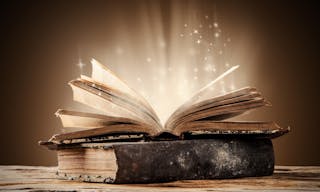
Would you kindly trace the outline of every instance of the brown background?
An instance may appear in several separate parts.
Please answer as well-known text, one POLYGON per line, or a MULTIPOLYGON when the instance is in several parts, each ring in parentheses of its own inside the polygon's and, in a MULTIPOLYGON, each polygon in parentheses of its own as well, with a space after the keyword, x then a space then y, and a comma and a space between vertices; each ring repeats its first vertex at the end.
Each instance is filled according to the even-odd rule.
MULTIPOLYGON (((53 114, 59 107, 70 106, 71 98, 71 92, 66 83, 79 74, 79 70, 76 66, 79 56, 79 50, 85 63, 92 57, 99 56, 98 50, 107 46, 112 39, 112 34, 118 26, 113 17, 125 14, 124 20, 130 24, 132 32, 137 30, 134 24, 139 5, 151 6, 155 1, 42 1, 38 2, 32 1, 21 3, 11 1, 6 4, 2 3, 0 7, 1 25, 0 37, 1 91, 1 155, 0 164, 52 165, 56 164, 55 154, 38 146, 36 141, 48 138, 59 130, 60 124, 53 114)), ((283 125, 290 125, 293 129, 291 133, 274 141, 277 164, 286 165, 320 165, 319 113, 319 73, 318 69, 319 61, 319 7, 310 2, 248 1, 196 1, 197 6, 204 9, 216 6, 220 18, 224 23, 224 27, 229 31, 250 30, 259 53, 255 61, 257 66, 253 78, 255 86, 263 90, 264 95, 273 103, 273 108, 266 113, 258 112, 255 116, 274 120, 283 125)), ((170 13, 171 1, 156 1, 161 7, 164 25, 170 25, 170 13)), ((177 1, 182 7, 188 1, 177 1)))

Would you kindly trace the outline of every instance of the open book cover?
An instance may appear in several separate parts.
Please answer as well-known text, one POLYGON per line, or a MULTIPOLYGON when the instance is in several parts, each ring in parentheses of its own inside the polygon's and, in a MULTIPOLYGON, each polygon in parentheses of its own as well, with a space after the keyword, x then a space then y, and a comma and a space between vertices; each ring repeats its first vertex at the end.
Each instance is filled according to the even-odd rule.
POLYGON ((60 143, 64 141, 79 140, 89 138, 101 138, 116 135, 121 138, 121 135, 136 137, 143 136, 151 139, 164 136, 181 139, 186 135, 250 135, 267 137, 271 138, 280 136, 288 132, 290 128, 283 128, 272 122, 268 122, 228 121, 228 118, 240 115, 249 110, 265 106, 272 105, 254 88, 250 87, 246 87, 216 96, 210 96, 210 91, 209 86, 206 86, 195 94, 187 101, 172 113, 164 125, 162 125, 156 113, 149 103, 139 94, 131 88, 111 71, 94 59, 92 61, 92 77, 82 76, 78 79, 69 82, 73 92, 73 98, 74 100, 97 110, 97 113, 92 113, 61 109, 55 113, 61 120, 64 130, 71 130, 60 134, 54 135, 49 141, 55 143, 60 143))

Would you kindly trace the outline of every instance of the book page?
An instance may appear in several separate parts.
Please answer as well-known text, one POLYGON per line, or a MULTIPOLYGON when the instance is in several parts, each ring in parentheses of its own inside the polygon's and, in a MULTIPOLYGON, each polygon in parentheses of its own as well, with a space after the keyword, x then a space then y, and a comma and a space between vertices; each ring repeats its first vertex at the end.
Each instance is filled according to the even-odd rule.
POLYGON ((91 60, 92 68, 92 73, 91 77, 93 80, 101 83, 108 87, 112 87, 115 89, 120 90, 125 93, 126 93, 137 100, 143 105, 147 108, 150 113, 158 122, 160 125, 160 121, 151 105, 147 102, 145 98, 141 96, 141 95, 131 88, 123 81, 118 77, 109 69, 105 66, 100 63, 97 60, 93 59, 91 60))
POLYGON ((192 113, 174 121, 172 125, 171 125, 173 130, 183 128, 184 125, 190 122, 207 118, 213 121, 223 120, 223 119, 235 116, 252 109, 264 106, 267 104, 264 99, 256 99, 252 100, 246 101, 241 102, 233 103, 210 108, 192 113))
MULTIPOLYGON (((175 111, 173 114, 176 113, 178 113, 185 110, 187 108, 194 104, 202 101, 213 97, 217 97, 217 96, 211 89, 215 84, 231 73, 238 68, 239 68, 239 65, 235 66, 234 66, 229 69, 212 81, 206 85, 198 91, 197 92, 193 94, 193 96, 189 99, 176 110, 175 111)), ((170 119, 170 118, 171 117, 167 118, 170 119)))
POLYGON ((77 79, 79 80, 74 80, 69 83, 71 86, 74 94, 74 100, 82 103, 103 112, 105 115, 110 116, 129 118, 136 121, 143 122, 149 125, 154 127, 156 129, 160 129, 155 119, 150 116, 148 112, 144 111, 142 107, 137 104, 136 105, 125 98, 121 97, 121 93, 116 90, 113 90, 100 84, 96 84, 95 82, 91 82, 87 80, 81 79, 77 79))
POLYGON ((261 95, 257 91, 255 88, 247 87, 245 87, 219 96, 213 97, 209 99, 181 108, 174 112, 168 120, 165 126, 167 130, 168 129, 174 129, 174 125, 176 121, 177 121, 185 116, 190 116, 194 113, 198 111, 202 111, 206 109, 211 109, 209 110, 214 111, 215 107, 234 103, 239 102, 261 98, 261 95))
MULTIPOLYGON (((131 119, 120 117, 109 116, 98 114, 83 112, 60 109, 55 113, 56 116, 60 118, 62 123, 64 127, 71 128, 75 128, 88 129, 105 127, 109 125, 117 124, 121 123, 132 124, 141 125, 143 124, 141 122, 135 121, 131 119)), ((143 125, 146 126, 144 123, 143 125)))
POLYGON ((223 135, 229 134, 238 135, 265 135, 269 137, 275 137, 280 136, 288 132, 290 128, 283 128, 273 122, 241 122, 219 121, 201 120, 199 121, 193 121, 185 124, 183 129, 176 129, 174 132, 175 135, 180 135, 186 133, 193 135, 202 135, 206 134, 223 135))

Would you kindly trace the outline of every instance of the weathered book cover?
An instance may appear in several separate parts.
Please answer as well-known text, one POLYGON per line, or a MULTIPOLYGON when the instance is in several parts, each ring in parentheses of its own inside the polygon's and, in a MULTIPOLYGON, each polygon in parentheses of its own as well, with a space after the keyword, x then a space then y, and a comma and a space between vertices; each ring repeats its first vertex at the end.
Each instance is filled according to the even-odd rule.
POLYGON ((178 180, 209 179, 220 179, 272 175, 274 168, 274 154, 271 140, 266 138, 222 138, 218 139, 206 139, 163 141, 138 142, 94 143, 86 143, 71 145, 57 145, 59 169, 57 173, 61 178, 91 182, 122 183, 141 183, 164 182, 178 180))

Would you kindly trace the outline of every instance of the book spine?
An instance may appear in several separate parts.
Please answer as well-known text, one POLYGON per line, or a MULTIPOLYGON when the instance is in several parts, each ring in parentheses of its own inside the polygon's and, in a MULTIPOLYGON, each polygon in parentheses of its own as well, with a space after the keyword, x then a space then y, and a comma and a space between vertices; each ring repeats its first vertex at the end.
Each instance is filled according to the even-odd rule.
POLYGON ((202 140, 193 140, 171 141, 151 142, 143 144, 138 144, 113 145, 116 154, 118 169, 114 183, 141 183, 164 182, 177 180, 210 179, 220 179, 244 177, 257 176, 263 176, 272 175, 274 168, 274 153, 272 143, 270 139, 206 139, 202 140))

